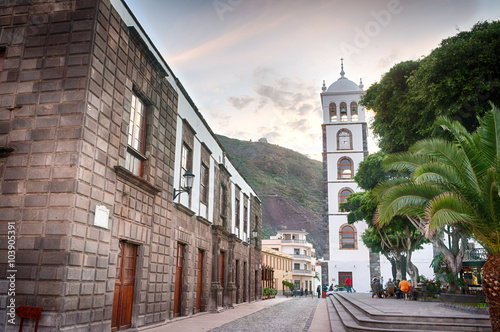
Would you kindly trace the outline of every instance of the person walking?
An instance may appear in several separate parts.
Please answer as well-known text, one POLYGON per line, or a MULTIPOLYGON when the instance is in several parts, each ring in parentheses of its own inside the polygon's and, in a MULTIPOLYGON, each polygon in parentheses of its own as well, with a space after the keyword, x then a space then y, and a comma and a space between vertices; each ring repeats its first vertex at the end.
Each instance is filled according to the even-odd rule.
POLYGON ((352 291, 352 279, 349 277, 347 277, 345 281, 346 286, 348 294, 349 293, 353 292, 352 291))
POLYGON ((318 298, 320 298, 321 290, 321 288, 319 284, 317 287, 317 292, 318 298))

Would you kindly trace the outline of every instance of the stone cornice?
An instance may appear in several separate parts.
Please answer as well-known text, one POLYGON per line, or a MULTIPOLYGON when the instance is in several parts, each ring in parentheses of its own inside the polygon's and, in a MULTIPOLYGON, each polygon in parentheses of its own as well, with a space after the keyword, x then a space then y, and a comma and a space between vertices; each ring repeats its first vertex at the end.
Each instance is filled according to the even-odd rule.
POLYGON ((115 166, 115 171, 117 176, 143 190, 153 195, 156 195, 162 191, 162 189, 135 175, 125 168, 121 166, 115 166))

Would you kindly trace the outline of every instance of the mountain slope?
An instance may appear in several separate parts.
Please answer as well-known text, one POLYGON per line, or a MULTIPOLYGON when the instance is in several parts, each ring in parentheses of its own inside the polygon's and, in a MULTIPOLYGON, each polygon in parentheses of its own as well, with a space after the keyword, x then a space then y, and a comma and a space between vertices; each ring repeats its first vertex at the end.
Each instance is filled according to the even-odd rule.
POLYGON ((248 142, 217 135, 219 140, 227 152, 229 157, 248 182, 254 189, 262 200, 263 216, 263 237, 267 238, 283 227, 293 230, 305 229, 309 233, 308 239, 315 247, 317 257, 322 256, 323 249, 326 239, 322 225, 322 163, 308 158, 300 153, 272 144, 261 142, 248 142))

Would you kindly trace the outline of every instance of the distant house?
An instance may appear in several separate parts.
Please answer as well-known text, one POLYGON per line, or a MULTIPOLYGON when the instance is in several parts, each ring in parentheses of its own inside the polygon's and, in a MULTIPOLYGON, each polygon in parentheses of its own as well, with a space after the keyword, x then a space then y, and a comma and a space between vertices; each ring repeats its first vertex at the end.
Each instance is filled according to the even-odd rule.
POLYGON ((308 233, 303 230, 299 231, 291 230, 282 230, 277 232, 277 236, 271 236, 270 239, 263 239, 262 243, 264 247, 274 248, 279 251, 293 256, 293 260, 291 274, 292 281, 297 289, 313 289, 313 279, 315 276, 315 265, 316 267, 315 250, 311 243, 307 242, 306 237, 308 233))
POLYGON ((293 280, 292 270, 293 264, 293 256, 279 251, 279 248, 270 248, 263 246, 262 249, 262 269, 263 273, 262 280, 262 287, 275 288, 280 296, 288 289, 283 285, 283 281, 292 282, 293 280))

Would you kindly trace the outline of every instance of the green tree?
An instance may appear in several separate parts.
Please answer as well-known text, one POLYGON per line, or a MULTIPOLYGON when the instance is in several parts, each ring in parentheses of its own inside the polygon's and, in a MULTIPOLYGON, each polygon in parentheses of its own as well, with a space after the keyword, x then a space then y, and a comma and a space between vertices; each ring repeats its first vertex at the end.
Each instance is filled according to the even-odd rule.
POLYGON ((478 125, 477 118, 483 115, 489 108, 488 101, 498 104, 500 103, 500 55, 500 21, 478 23, 469 31, 463 31, 452 37, 443 40, 440 45, 421 61, 420 66, 409 78, 409 83, 412 100, 421 106, 418 115, 427 116, 429 120, 438 116, 446 116, 458 121, 471 133, 478 125))
POLYGON ((417 61, 406 61, 397 64, 390 69, 382 78, 379 83, 374 83, 366 92, 361 100, 361 104, 375 112, 375 116, 372 125, 373 133, 380 139, 378 144, 382 151, 389 153, 404 151, 415 142, 420 139, 426 137, 429 125, 433 122, 434 118, 430 119, 426 116, 422 117, 419 113, 420 106, 412 101, 409 89, 408 80, 412 73, 418 69, 421 64, 417 61))
POLYGON ((373 216, 376 210, 378 202, 376 196, 371 195, 371 190, 379 183, 385 181, 389 178, 397 176, 397 172, 388 172, 383 170, 382 163, 384 156, 383 152, 379 152, 368 156, 365 160, 360 163, 355 179, 359 186, 367 191, 350 194, 346 203, 341 204, 342 211, 349 211, 347 218, 350 224, 365 220, 369 227, 366 232, 362 235, 362 240, 372 253, 380 253, 386 257, 391 263, 396 275, 394 278, 400 279, 408 273, 415 283, 418 276, 418 269, 411 261, 413 251, 423 248, 420 246, 424 240, 423 234, 413 227, 413 225, 405 218, 395 217, 392 222, 381 227, 373 221, 373 216), (401 271, 403 266, 407 267, 406 272, 401 271))
POLYGON ((392 153, 405 151, 414 143, 433 134, 433 123, 438 116, 447 116, 462 123, 471 132, 477 127, 477 116, 481 116, 488 108, 488 100, 500 105, 500 32, 500 21, 478 23, 469 31, 460 32, 454 36, 443 40, 440 45, 427 56, 418 61, 406 61, 397 64, 386 73, 379 82, 372 85, 361 100, 361 104, 375 112, 372 128, 375 134, 380 138, 379 145, 383 152, 392 153))
POLYGON ((500 331, 500 197, 499 193, 500 175, 500 112, 492 103, 492 109, 483 117, 477 130, 471 134, 458 122, 441 117, 435 122, 449 133, 452 141, 440 138, 426 139, 418 142, 411 148, 409 153, 398 154, 388 157, 387 164, 391 169, 411 171, 411 180, 393 185, 382 195, 379 206, 379 219, 381 223, 389 222, 394 215, 405 215, 426 226, 426 237, 432 238, 448 224, 455 229, 463 230, 474 237, 488 251, 488 258, 483 268, 482 286, 490 306, 490 320, 494 331, 500 331))

